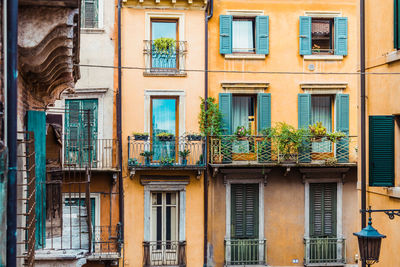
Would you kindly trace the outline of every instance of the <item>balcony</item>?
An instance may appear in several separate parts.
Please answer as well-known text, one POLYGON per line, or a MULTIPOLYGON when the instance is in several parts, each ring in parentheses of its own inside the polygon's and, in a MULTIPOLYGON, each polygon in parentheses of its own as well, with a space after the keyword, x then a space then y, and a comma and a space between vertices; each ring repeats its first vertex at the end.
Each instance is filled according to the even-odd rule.
POLYGON ((346 257, 345 252, 345 240, 336 238, 308 238, 304 240, 305 244, 305 253, 304 266, 344 266, 346 257))
POLYGON ((288 146, 289 141, 283 140, 277 136, 270 138, 255 135, 243 137, 239 137, 235 135, 226 135, 217 137, 211 137, 210 144, 210 163, 214 165, 234 164, 237 165, 267 165, 271 166, 278 165, 327 166, 346 165, 355 165, 357 161, 357 141, 356 137, 345 137, 332 141, 326 138, 318 138, 306 137, 299 146, 288 146))
POLYGON ((84 169, 89 166, 93 170, 98 170, 103 171, 110 170, 118 170, 118 159, 117 155, 118 141, 115 139, 99 139, 95 138, 90 140, 85 140, 67 139, 67 137, 64 141, 64 152, 63 169, 84 169))
POLYGON ((225 261, 224 265, 227 266, 239 265, 244 266, 252 265, 255 266, 266 266, 266 240, 252 239, 226 239, 224 243, 225 247, 225 261))
POLYGON ((167 266, 186 267, 186 241, 144 241, 143 244, 144 254, 143 263, 143 267, 167 266))
POLYGON ((92 253, 89 257, 90 260, 114 260, 119 259, 120 255, 119 253, 120 249, 120 238, 121 229, 120 224, 116 226, 93 226, 93 249, 92 253))
POLYGON ((162 51, 156 48, 153 40, 144 40, 144 49, 145 63, 146 69, 143 76, 186 76, 185 69, 185 63, 187 51, 187 41, 176 41, 176 44, 162 51))
POLYGON ((147 136, 144 138, 128 137, 128 166, 130 170, 151 169, 205 169, 205 164, 203 154, 205 142, 203 137, 199 136, 192 136, 189 135, 185 136, 175 137, 173 136, 168 139, 160 139, 157 137, 151 137, 147 136), (185 152, 189 154, 184 158, 181 154, 185 152))

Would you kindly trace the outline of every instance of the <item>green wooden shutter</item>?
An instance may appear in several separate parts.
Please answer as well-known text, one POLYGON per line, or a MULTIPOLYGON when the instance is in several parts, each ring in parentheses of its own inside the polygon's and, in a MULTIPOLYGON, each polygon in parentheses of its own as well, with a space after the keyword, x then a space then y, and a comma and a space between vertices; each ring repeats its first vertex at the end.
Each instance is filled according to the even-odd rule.
POLYGON ((258 184, 231 184, 231 225, 232 223, 231 232, 232 238, 258 238, 258 184))
POLYGON ((35 170, 36 184, 35 186, 36 190, 35 194, 36 204, 36 234, 35 232, 36 239, 35 248, 42 248, 45 246, 46 216, 46 116, 45 112, 41 111, 36 111, 29 110, 27 113, 27 131, 32 131, 34 134, 35 142, 35 170))
POLYGON ((255 21, 256 23, 256 53, 259 54, 269 54, 269 17, 267 16, 257 16, 255 21))
POLYGON ((335 22, 334 26, 335 30, 335 41, 334 45, 335 49, 335 55, 347 55, 348 51, 348 41, 347 43, 348 35, 348 21, 347 17, 335 17, 335 22))
POLYGON ((336 237, 337 212, 337 183, 311 183, 310 186, 310 237, 336 237))
POLYGON ((271 126, 271 94, 269 93, 258 93, 257 100, 258 118, 257 123, 258 133, 260 134, 264 129, 272 127, 271 126))
MULTIPOLYGON (((349 135, 349 94, 336 94, 336 131, 339 131, 349 135)), ((345 163, 349 161, 349 136, 338 141, 336 145, 336 156, 339 163, 345 163)))
POLYGON ((312 18, 307 16, 302 16, 300 17, 299 36, 299 44, 300 46, 299 51, 300 55, 311 55, 311 47, 312 41, 311 37, 312 37, 311 33, 312 23, 312 18))
POLYGON ((233 17, 230 15, 220 15, 220 53, 223 54, 231 54, 232 52, 232 23, 233 17))
POLYGON ((226 135, 232 134, 232 94, 230 93, 220 93, 219 96, 219 108, 222 114, 222 133, 226 135))
POLYGON ((396 49, 400 49, 400 0, 394 0, 394 39, 394 48, 396 49))
POLYGON ((395 154, 394 147, 394 116, 370 116, 369 119, 369 186, 380 186, 384 187, 389 186, 394 186, 394 158, 395 154))
MULTIPOLYGON (((298 94, 298 128, 304 128, 306 129, 310 125, 312 117, 311 116, 311 95, 309 94, 298 94)), ((311 161, 311 146, 310 142, 307 140, 305 141, 304 141, 300 149, 299 154, 299 162, 306 163, 311 161)))
POLYGON ((98 22, 99 21, 98 17, 98 13, 99 7, 98 0, 82 0, 81 13, 81 23, 83 28, 97 28, 99 27, 98 22))

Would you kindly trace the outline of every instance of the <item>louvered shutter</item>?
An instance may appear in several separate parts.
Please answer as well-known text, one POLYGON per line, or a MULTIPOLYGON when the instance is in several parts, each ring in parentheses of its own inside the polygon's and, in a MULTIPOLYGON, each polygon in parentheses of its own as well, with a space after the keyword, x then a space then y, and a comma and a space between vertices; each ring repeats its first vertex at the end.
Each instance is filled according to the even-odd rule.
MULTIPOLYGON (((298 94, 298 129, 303 128, 307 129, 311 122, 312 117, 311 116, 311 95, 309 94, 298 94)), ((306 163, 311 161, 311 145, 309 141, 305 140, 302 145, 299 152, 299 161, 303 163, 306 163)))
POLYGON ((310 186, 310 237, 336 237, 337 209, 337 183, 327 183, 323 184, 313 183, 310 186))
MULTIPOLYGON (((336 94, 336 131, 339 131, 349 135, 349 94, 336 94)), ((349 161, 349 138, 345 137, 338 141, 336 145, 336 155, 339 163, 345 163, 349 161)))
POLYGON ((307 16, 302 16, 300 17, 299 28, 299 51, 300 55, 311 55, 311 50, 312 38, 311 40, 312 34, 311 36, 312 28, 312 18, 307 16))
POLYGON ((269 17, 267 16, 257 16, 255 20, 256 24, 256 53, 259 54, 269 54, 269 17))
POLYGON ((81 5, 82 13, 82 27, 85 28, 98 28, 98 0, 82 0, 82 7, 81 5))
POLYGON ((335 49, 335 55, 347 55, 348 47, 348 41, 347 43, 348 35, 348 21, 347 17, 335 17, 335 26, 334 24, 335 30, 335 45, 334 43, 335 49))
POLYGON ((261 133, 263 129, 270 128, 271 126, 271 94, 269 93, 258 93, 257 100, 258 118, 257 123, 258 133, 261 133))
POLYGON ((219 96, 219 108, 222 114, 222 133, 226 135, 228 135, 232 133, 232 94, 230 93, 220 93, 219 96))
POLYGON ((223 54, 231 54, 232 52, 232 23, 233 17, 230 15, 220 15, 220 53, 223 54))
POLYGON ((395 154, 394 147, 394 116, 370 116, 369 119, 369 186, 394 186, 394 158, 395 154))
POLYGON ((258 184, 231 184, 231 211, 232 238, 258 238, 258 184))

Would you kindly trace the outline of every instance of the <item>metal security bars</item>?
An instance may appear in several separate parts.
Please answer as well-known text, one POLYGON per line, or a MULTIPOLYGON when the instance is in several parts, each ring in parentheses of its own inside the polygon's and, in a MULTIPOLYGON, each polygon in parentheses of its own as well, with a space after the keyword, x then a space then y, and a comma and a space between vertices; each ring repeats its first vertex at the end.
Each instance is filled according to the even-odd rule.
POLYGON ((186 267, 186 241, 144 241, 143 244, 144 254, 143 263, 143 267, 160 266, 173 266, 186 267))
POLYGON ((265 265, 266 261, 265 257, 266 253, 266 240, 254 239, 226 239, 224 243, 225 247, 225 266, 230 265, 265 265))
POLYGON ((345 250, 345 240, 337 238, 308 238, 304 240, 305 244, 305 257, 304 261, 305 265, 312 266, 320 266, 317 264, 344 264, 346 259, 345 250))
POLYGON ((147 72, 179 72, 185 70, 185 60, 187 52, 187 41, 175 41, 175 43, 169 47, 163 48, 165 49, 158 48, 153 40, 144 40, 144 53, 147 72))
POLYGON ((243 164, 251 163, 262 164, 268 163, 273 164, 292 164, 307 163, 311 164, 332 166, 343 163, 357 163, 357 139, 353 136, 341 138, 333 141, 326 138, 318 138, 307 137, 299 144, 291 144, 289 140, 285 140, 277 136, 269 138, 262 136, 251 136, 239 137, 235 135, 224 135, 210 138, 210 164, 229 164, 233 162, 238 163, 243 162, 243 164))
POLYGON ((128 136, 128 157, 129 159, 128 164, 129 168, 168 168, 172 167, 187 168, 205 167, 205 163, 203 155, 205 141, 203 137, 199 136, 198 137, 182 136, 176 137, 172 136, 168 139, 160 139, 157 137, 153 137, 145 136, 145 138, 140 138, 128 136), (187 154, 184 158, 182 154, 185 150, 187 154))

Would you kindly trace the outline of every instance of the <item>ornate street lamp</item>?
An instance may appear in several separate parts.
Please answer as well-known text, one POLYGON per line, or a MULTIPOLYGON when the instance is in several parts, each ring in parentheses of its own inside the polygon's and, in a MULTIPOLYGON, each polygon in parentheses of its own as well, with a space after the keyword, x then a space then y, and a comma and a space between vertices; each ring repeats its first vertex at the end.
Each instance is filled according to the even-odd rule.
POLYGON ((386 236, 379 233, 376 229, 372 227, 372 220, 370 215, 368 225, 359 232, 353 234, 358 237, 358 240, 361 260, 369 266, 379 261, 379 257, 381 245, 382 238, 386 238, 386 236))

